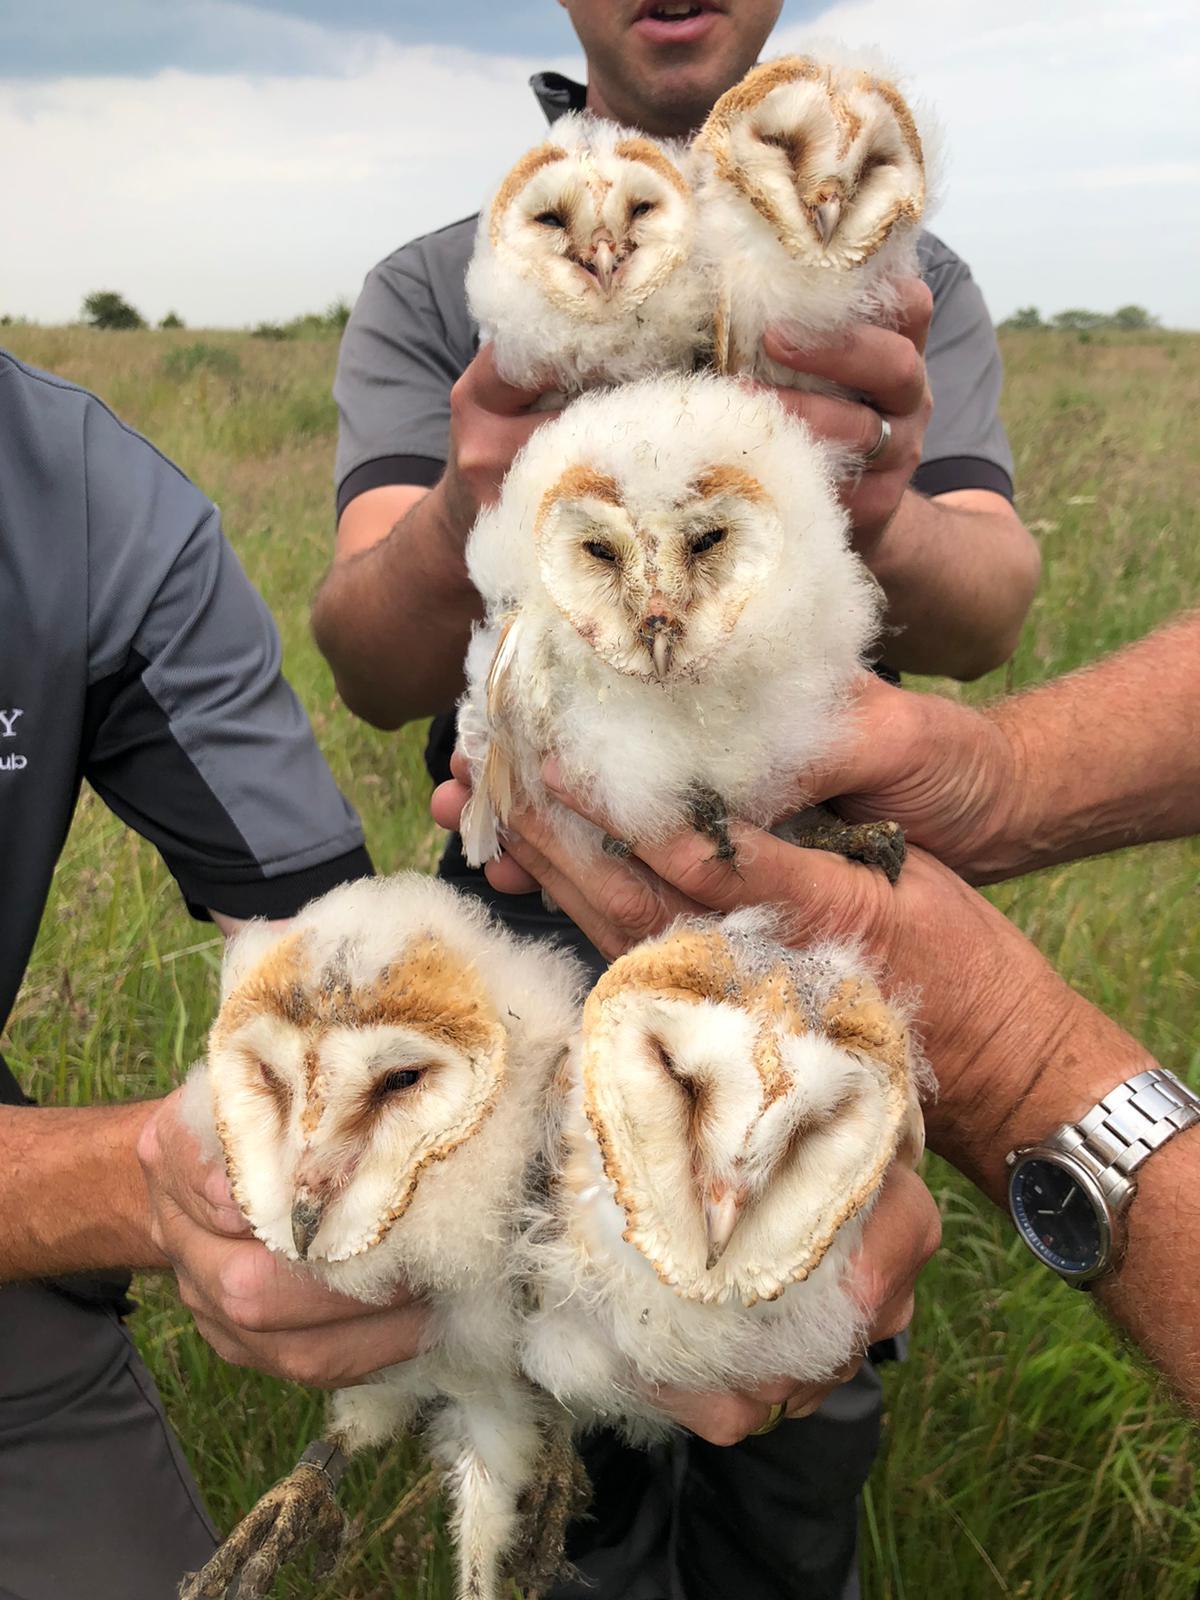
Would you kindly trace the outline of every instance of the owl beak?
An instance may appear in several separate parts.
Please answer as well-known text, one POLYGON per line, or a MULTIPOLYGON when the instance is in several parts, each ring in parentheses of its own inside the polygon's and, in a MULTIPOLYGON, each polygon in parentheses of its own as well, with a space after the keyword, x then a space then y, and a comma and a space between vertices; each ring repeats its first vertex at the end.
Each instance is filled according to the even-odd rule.
POLYGON ((327 1201, 304 1186, 297 1190, 291 1214, 292 1238, 300 1260, 306 1260, 311 1246, 320 1227, 327 1201))
POLYGON ((601 292, 607 296, 611 291, 612 282, 618 265, 612 241, 602 238, 594 244, 593 261, 593 269, 601 292))
POLYGON ((836 196, 816 206, 813 210, 813 219, 822 247, 827 247, 836 229, 841 216, 842 200, 836 196))
POLYGON ((711 1270, 724 1254, 739 1218, 744 1199, 742 1192, 714 1185, 706 1193, 704 1208, 708 1249, 706 1269, 711 1270))
POLYGON ((669 674, 675 641, 675 629, 673 620, 663 601, 656 604, 657 597, 652 595, 649 609, 642 622, 641 637, 650 653, 656 679, 662 680, 669 674))
POLYGON ((651 648, 652 662, 656 678, 661 680, 665 678, 669 671, 672 652, 672 640, 666 632, 659 632, 654 637, 651 648))

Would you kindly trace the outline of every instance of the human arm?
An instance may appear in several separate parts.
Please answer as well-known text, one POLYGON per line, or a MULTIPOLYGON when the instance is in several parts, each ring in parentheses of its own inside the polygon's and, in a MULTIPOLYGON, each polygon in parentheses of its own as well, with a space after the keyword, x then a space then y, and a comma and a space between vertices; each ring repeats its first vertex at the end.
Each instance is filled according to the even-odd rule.
POLYGON ((410 485, 384 485, 360 493, 346 505, 339 520, 335 559, 313 603, 312 624, 316 642, 330 663, 340 693, 351 711, 378 726, 390 728, 451 707, 464 687, 463 666, 472 624, 483 614, 479 597, 468 576, 464 554, 467 536, 481 506, 492 503, 514 455, 547 413, 529 413, 528 406, 537 395, 513 388, 497 376, 490 348, 485 346, 451 389, 448 458, 445 471, 431 489, 410 485))
POLYGON ((202 1162, 194 1140, 178 1118, 178 1091, 163 1100, 81 1108, 0 1106, 0 1204, 6 1217, 20 1221, 0 1234, 0 1282, 127 1268, 174 1271, 182 1298, 207 1341, 227 1360, 315 1386, 337 1387, 416 1353, 423 1325, 423 1310, 404 1293, 383 1308, 345 1298, 296 1273, 253 1238, 230 1197, 223 1172, 202 1162))
POLYGON ((544 413, 527 414, 533 397, 500 382, 489 352, 477 352, 477 334, 468 312, 464 279, 476 235, 470 219, 403 247, 369 272, 342 339, 334 388, 339 414, 336 468, 338 531, 334 561, 313 605, 313 629, 347 706, 370 722, 387 727, 451 708, 462 688, 462 664, 479 601, 465 571, 464 546, 479 505, 492 499, 513 456, 544 413))
MULTIPOLYGON (((887 598, 885 660, 899 670, 973 679, 1003 663, 1013 651, 1040 576, 1040 553, 1007 498, 994 487, 1009 481, 1002 467, 969 454, 973 450, 1007 455, 989 391, 973 396, 965 415, 943 426, 931 386, 944 387, 943 410, 958 401, 963 365, 988 361, 995 348, 990 326, 976 326, 964 349, 941 352, 927 369, 925 352, 934 313, 934 298, 921 279, 905 280, 895 330, 859 324, 832 345, 797 351, 771 330, 763 343, 772 360, 865 394, 869 405, 792 389, 778 389, 780 400, 819 434, 865 457, 879 440, 880 416, 887 417, 892 434, 883 452, 842 492, 853 523, 855 546, 880 583, 887 598), (918 489, 925 450, 962 452, 928 472, 933 497, 918 489)), ((936 313, 943 318, 979 318, 980 307, 958 305, 962 290, 936 313)))
MULTIPOLYGON (((827 935, 857 938, 885 976, 885 987, 921 995, 914 1020, 938 1080, 938 1096, 925 1107, 928 1142, 998 1204, 1004 1201, 1007 1151, 1041 1141, 1060 1124, 1076 1120, 1120 1082, 1154 1064, 1144 1047, 1065 984, 1024 937, 994 908, 949 869, 920 850, 913 850, 894 889, 879 874, 831 855, 799 849, 739 823, 731 829, 737 851, 736 866, 714 858, 710 840, 684 833, 658 847, 639 847, 634 862, 609 860, 583 871, 535 814, 519 817, 506 862, 535 877, 604 953, 613 956, 685 911, 728 911, 747 904, 771 903, 784 909, 795 942, 827 935)), ((1092 1286, 1104 1306, 1193 1408, 1200 1406, 1200 1130, 1191 1129, 1161 1147, 1139 1172, 1124 1261, 1092 1286)))

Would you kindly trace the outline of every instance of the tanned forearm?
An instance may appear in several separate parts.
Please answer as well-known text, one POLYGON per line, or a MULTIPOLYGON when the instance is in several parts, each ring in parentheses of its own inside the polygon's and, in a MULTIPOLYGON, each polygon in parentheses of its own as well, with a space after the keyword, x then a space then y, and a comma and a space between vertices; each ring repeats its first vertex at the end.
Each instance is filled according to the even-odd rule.
POLYGON ((440 487, 421 498, 384 539, 358 554, 334 563, 313 605, 312 624, 316 642, 332 668, 339 692, 350 710, 378 727, 391 728, 453 707, 464 685, 463 666, 472 623, 482 615, 481 602, 466 573, 462 539, 447 517, 440 487))
POLYGON ((0 1215, 7 1219, 0 1231, 0 1282, 92 1269, 165 1266, 165 1260, 150 1242, 148 1194, 136 1154, 137 1139, 157 1101, 105 1107, 77 1108, 0 1107, 0 1215))
POLYGON ((993 707, 988 714, 1006 735, 1013 750, 1014 777, 983 881, 1014 876, 1044 866, 1130 845, 1200 833, 1200 715, 1197 698, 1197 673, 1200 668, 1200 611, 1087 668, 993 707))
MULTIPOLYGON (((1042 1142, 1058 1125, 1078 1119, 1118 1083, 1155 1064, 1142 1046, 1043 967, 1041 977, 1032 974, 1009 1020, 957 1078, 942 1075, 939 1097, 928 1109, 930 1143, 998 1204, 1006 1204, 1006 1152, 1021 1145, 1042 1142)), ((1164 1374, 1193 1410, 1200 1408, 1200 1128, 1180 1134, 1149 1158, 1137 1175, 1137 1195, 1128 1216, 1128 1245, 1120 1268, 1097 1281, 1092 1291, 1108 1312, 1164 1374)))
MULTIPOLYGON (((886 593, 888 604, 883 659, 901 671, 942 674, 964 680, 974 679, 1006 662, 1015 647, 1040 576, 1040 558, 1035 543, 1011 509, 973 509, 974 491, 929 499, 910 489, 904 495, 895 516, 875 543, 861 552, 886 593)), ((981 495, 985 504, 1000 497, 981 495)))

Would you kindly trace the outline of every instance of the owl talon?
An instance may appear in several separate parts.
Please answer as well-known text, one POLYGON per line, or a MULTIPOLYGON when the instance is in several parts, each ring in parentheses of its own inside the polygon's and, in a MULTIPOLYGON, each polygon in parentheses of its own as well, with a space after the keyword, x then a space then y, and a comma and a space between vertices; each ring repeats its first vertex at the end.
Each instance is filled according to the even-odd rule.
POLYGON ((713 841, 716 847, 713 859, 726 863, 736 864, 737 852, 728 830, 728 807, 719 794, 704 785, 695 785, 688 796, 688 804, 693 827, 713 841))
POLYGON ((897 882, 906 856, 906 846, 902 828, 893 821, 852 824, 821 808, 815 808, 801 817, 780 825, 775 830, 779 836, 802 848, 818 849, 838 853, 849 859, 879 868, 893 885, 897 882))
POLYGON ((180 1600, 260 1600, 268 1594, 281 1567, 307 1546, 312 1545, 320 1572, 330 1572, 339 1560, 347 1520, 334 1498, 334 1474, 306 1459, 264 1495, 236 1527, 202 1570, 186 1577, 180 1587, 180 1600))
POLYGON ((593 1490, 585 1468, 568 1431, 548 1428, 537 1481, 526 1490, 520 1506, 520 1532, 506 1563, 525 1600, 541 1600, 551 1585, 568 1575, 569 1566, 564 1557, 565 1536, 572 1521, 586 1510, 593 1490))
POLYGON ((602 843, 602 849, 605 855, 622 860, 627 859, 631 856, 633 847, 630 841, 605 834, 602 843))

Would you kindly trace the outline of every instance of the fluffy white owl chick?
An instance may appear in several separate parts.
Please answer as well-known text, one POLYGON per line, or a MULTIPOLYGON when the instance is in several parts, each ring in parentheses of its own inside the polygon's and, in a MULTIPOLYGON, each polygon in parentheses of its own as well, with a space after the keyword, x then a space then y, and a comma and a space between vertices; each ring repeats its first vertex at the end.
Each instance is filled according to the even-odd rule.
POLYGON ((546 383, 557 401, 596 385, 626 382, 654 371, 690 368, 709 341, 712 295, 694 257, 696 207, 687 170, 687 147, 659 143, 644 135, 583 113, 559 118, 543 143, 522 157, 483 212, 467 281, 468 300, 484 339, 493 341, 498 370, 505 379, 524 388, 546 383))
POLYGON ((716 362, 719 370, 753 374, 783 386, 831 388, 770 361, 760 346, 769 327, 781 329, 802 345, 860 321, 887 323, 895 312, 895 279, 917 271, 916 242, 926 203, 926 152, 910 107, 893 81, 868 67, 793 55, 755 67, 717 102, 694 144, 704 169, 699 184, 701 249, 717 281, 716 362))
POLYGON ((849 545, 847 519, 835 493, 836 458, 768 392, 709 375, 675 375, 584 396, 536 433, 513 463, 496 506, 480 516, 467 544, 468 569, 488 608, 469 650, 459 728, 474 787, 461 827, 468 860, 478 864, 500 853, 499 832, 520 796, 544 808, 581 851, 601 849, 600 831, 548 797, 539 774, 546 756, 557 756, 568 786, 597 803, 624 841, 649 841, 697 821, 729 852, 725 815, 767 824, 787 807, 797 772, 826 751, 842 730, 846 695, 879 625, 879 589, 849 545))
POLYGON ((220 1146, 233 1193, 258 1238, 335 1289, 367 1301, 382 1300, 399 1284, 428 1297, 433 1325, 425 1352, 331 1398, 329 1442, 261 1502, 185 1593, 220 1594, 241 1576, 240 1596, 265 1593, 291 1538, 339 1523, 331 1513, 329 1457, 381 1443, 420 1421, 454 1498, 463 1595, 486 1598, 496 1593, 501 1559, 513 1535, 518 1496, 537 1471, 544 1419, 515 1362, 517 1320, 509 1260, 530 1162, 538 1148, 545 1090, 577 1019, 581 973, 571 957, 509 935, 478 903, 426 876, 407 874, 340 887, 309 905, 283 933, 253 923, 230 945, 223 971, 223 1002, 210 1036, 208 1058, 188 1079, 192 1123, 220 1146))
POLYGON ((855 947, 830 942, 795 951, 778 942, 773 914, 757 908, 720 919, 687 920, 615 961, 586 1001, 582 1029, 568 1062, 547 1211, 525 1242, 539 1305, 526 1323, 525 1370, 584 1420, 619 1420, 633 1437, 650 1438, 667 1426, 645 1398, 650 1385, 666 1384, 704 1391, 740 1388, 783 1375, 820 1381, 836 1372, 864 1341, 861 1314, 845 1285, 845 1270, 886 1172, 897 1153, 915 1163, 924 1143, 918 1092, 925 1072, 902 1011, 884 1000, 855 947))

